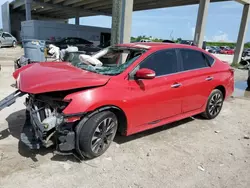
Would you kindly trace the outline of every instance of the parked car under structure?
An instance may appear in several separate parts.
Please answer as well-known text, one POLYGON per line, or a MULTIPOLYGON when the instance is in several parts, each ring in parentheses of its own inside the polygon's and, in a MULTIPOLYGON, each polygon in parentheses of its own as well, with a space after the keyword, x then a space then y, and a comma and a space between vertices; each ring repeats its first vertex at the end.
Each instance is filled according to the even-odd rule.
POLYGON ((7 32, 0 32, 0 48, 3 47, 16 47, 17 43, 17 42, 16 38, 9 33, 7 32))

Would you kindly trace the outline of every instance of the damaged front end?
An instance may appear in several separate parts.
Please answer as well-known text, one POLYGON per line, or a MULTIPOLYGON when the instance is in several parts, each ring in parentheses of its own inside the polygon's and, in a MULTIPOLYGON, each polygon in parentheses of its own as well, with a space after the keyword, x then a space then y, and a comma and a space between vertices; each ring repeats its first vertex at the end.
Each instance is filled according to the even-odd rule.
POLYGON ((80 120, 81 116, 79 116, 76 118, 65 116, 62 112, 67 106, 71 101, 66 101, 59 97, 59 98, 49 95, 44 94, 36 95, 32 95, 30 94, 26 100, 27 112, 27 120, 20 138, 21 142, 23 143, 31 149, 39 149, 43 147, 47 148, 54 145, 56 146, 57 153, 64 154, 72 154, 75 148, 75 131, 76 123, 80 120))

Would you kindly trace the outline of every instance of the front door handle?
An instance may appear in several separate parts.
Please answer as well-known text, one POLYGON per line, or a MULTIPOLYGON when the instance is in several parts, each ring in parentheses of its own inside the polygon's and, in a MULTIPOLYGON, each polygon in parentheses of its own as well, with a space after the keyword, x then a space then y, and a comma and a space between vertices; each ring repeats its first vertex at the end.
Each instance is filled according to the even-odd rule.
POLYGON ((183 84, 177 83, 176 83, 172 85, 171 84, 171 88, 177 88, 181 86, 183 84))
POLYGON ((209 81, 213 80, 213 77, 210 76, 208 77, 204 80, 209 81))

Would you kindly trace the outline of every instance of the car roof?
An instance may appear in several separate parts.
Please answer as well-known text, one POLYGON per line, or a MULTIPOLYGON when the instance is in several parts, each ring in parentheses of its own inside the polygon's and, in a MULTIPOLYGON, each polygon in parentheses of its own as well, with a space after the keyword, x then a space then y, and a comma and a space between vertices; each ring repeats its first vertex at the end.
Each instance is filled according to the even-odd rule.
POLYGON ((117 46, 132 48, 136 48, 151 49, 159 50, 160 49, 177 48, 187 48, 197 50, 202 50, 202 49, 195 46, 193 46, 185 44, 171 43, 155 42, 146 42, 148 43, 140 42, 135 42, 137 43, 132 43, 118 44, 117 46))

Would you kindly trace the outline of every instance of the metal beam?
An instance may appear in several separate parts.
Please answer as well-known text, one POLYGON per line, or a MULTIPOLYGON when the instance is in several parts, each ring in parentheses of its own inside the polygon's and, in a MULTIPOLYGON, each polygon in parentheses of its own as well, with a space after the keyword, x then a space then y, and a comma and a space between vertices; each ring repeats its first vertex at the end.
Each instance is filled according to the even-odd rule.
POLYGON ((18 1, 14 1, 14 3, 12 7, 14 9, 16 9, 24 5, 25 5, 25 0, 20 0, 18 1))
POLYGON ((69 5, 83 1, 84 0, 67 0, 62 4, 65 5, 69 5))
POLYGON ((242 4, 250 4, 250 0, 234 0, 242 4))
POLYGON ((92 9, 98 7, 107 6, 111 6, 112 5, 112 1, 106 1, 108 0, 98 3, 92 3, 88 5, 84 5, 84 8, 88 9, 92 9))
POLYGON ((65 0, 53 0, 53 4, 57 4, 63 2, 65 0))
MULTIPOLYGON (((173 0, 171 1, 167 0, 163 1, 143 0, 134 0, 134 6, 133 11, 137 11, 153 9, 161 8, 174 7, 188 5, 192 5, 197 4, 198 1, 199 3, 199 0, 173 0)), ((107 1, 107 5, 99 7, 92 8, 92 10, 98 10, 107 12, 111 12, 112 10, 112 2, 110 3, 106 0, 107 1)), ((230 0, 210 0, 211 3, 225 1, 232 1, 230 0)))
MULTIPOLYGON (((49 16, 55 16, 59 18, 66 18, 64 19, 74 18, 75 17, 75 13, 67 12, 69 13, 64 13, 56 12, 58 13, 46 14, 49 16)), ((83 12, 79 14, 79 17, 93 16, 97 14, 93 14, 87 13, 87 14, 83 12)))
POLYGON ((50 10, 54 9, 50 7, 46 7, 42 8, 38 10, 36 10, 36 13, 45 12, 49 10, 50 10))
MULTIPOLYGON (((149 3, 153 1, 152 0, 148 0, 140 1, 138 4, 138 0, 134 3, 133 11, 137 11, 144 10, 153 9, 162 8, 173 7, 187 5, 196 4, 198 3, 193 0, 188 0, 182 1, 184 0, 167 1, 163 1, 160 3, 156 3, 153 5, 149 6, 149 3)), ((108 5, 109 6, 103 6, 99 8, 93 9, 94 10, 98 10, 108 12, 112 11, 112 7, 108 5)))
POLYGON ((84 0, 84 1, 73 4, 72 7, 78 7, 88 4, 94 3, 101 2, 100 0, 84 0))
POLYGON ((95 11, 82 8, 75 8, 67 6, 60 5, 58 4, 44 3, 43 1, 39 0, 34 0, 33 2, 34 4, 46 7, 57 8, 62 10, 62 12, 66 10, 65 9, 69 10, 70 11, 75 12, 76 15, 78 11, 79 13, 82 12, 93 14, 106 15, 110 16, 111 14, 99 11, 95 11))

